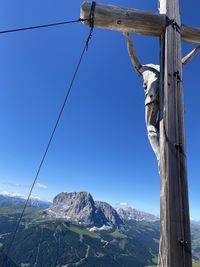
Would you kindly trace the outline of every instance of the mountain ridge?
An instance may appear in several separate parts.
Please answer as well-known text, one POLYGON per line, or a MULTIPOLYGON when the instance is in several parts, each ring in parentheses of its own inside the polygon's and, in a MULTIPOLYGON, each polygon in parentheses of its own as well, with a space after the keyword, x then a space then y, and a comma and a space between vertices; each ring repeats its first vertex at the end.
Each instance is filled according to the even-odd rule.
POLYGON ((88 227, 96 227, 100 229, 102 226, 120 227, 124 224, 122 220, 118 214, 112 206, 105 202, 99 201, 94 201, 92 195, 88 192, 72 192, 68 193, 66 192, 62 192, 54 198, 52 206, 47 209, 44 214, 52 218, 63 218, 69 221, 84 225, 88 227))
POLYGON ((124 225, 124 221, 128 220, 141 221, 153 222, 159 220, 158 216, 129 207, 124 208, 120 207, 113 208, 111 205, 106 202, 102 201, 95 201, 90 193, 82 191, 84 192, 61 192, 54 198, 53 203, 45 212, 47 216, 54 218, 64 218, 69 221, 79 223, 85 225, 89 227, 97 227, 97 229, 105 228, 104 226, 118 227, 122 227, 124 225))
MULTIPOLYGON (((91 231, 85 226, 68 221, 64 218, 52 218, 44 217, 43 213, 46 209, 41 209, 37 207, 28 207, 21 222, 16 238, 9 256, 10 260, 9 266, 36 266, 40 267, 47 266, 65 266, 72 267, 76 266, 83 267, 111 267, 126 267, 135 266, 140 267, 149 266, 156 267, 159 243, 159 221, 148 222, 130 219, 125 221, 123 228, 114 228, 104 227, 100 230, 91 231)), ((7 249, 18 222, 22 207, 16 208, 16 206, 0 207, 0 265, 4 267, 3 262, 5 258, 3 254, 7 249)), ((200 225, 191 225, 193 248, 193 258, 196 264, 200 258, 200 225)), ((109 210, 113 211, 111 206, 105 202, 97 201, 95 207, 103 212, 108 210, 107 219, 112 220, 112 215, 109 210)), ((92 200, 88 192, 85 192, 85 200, 92 200)), ((63 199, 57 198, 55 204, 59 204, 61 199, 65 202, 65 194, 63 199)), ((95 205, 94 199, 92 204, 95 205)), ((74 197, 78 197, 77 193, 74 197)), ((200 265, 194 265, 195 267, 200 265)))
MULTIPOLYGON (((141 211, 137 209, 132 207, 127 206, 125 207, 113 207, 123 221, 126 220, 147 221, 152 222, 150 221, 155 221, 159 220, 159 216, 143 211, 141 211)), ((25 196, 18 195, 18 194, 13 195, 6 193, 8 194, 0 194, 0 208, 4 207, 13 206, 17 206, 25 204, 26 199, 25 196)), ((52 202, 39 199, 38 197, 31 197, 28 204, 29 207, 44 208, 49 208, 52 204, 52 202)), ((200 225, 200 221, 192 219, 190 224, 199 225, 200 225)), ((94 201, 97 202, 101 202, 105 203, 107 202, 101 201, 94 201)))
MULTIPOLYGON (((26 199, 25 197, 16 195, 0 194, 0 208, 5 207, 10 207, 15 206, 24 205, 26 201, 26 199)), ((47 208, 53 203, 46 201, 40 200, 39 198, 35 197, 31 197, 28 202, 28 206, 31 207, 43 208, 47 208)))
POLYGON ((115 209, 120 216, 123 220, 129 220, 142 221, 146 221, 151 222, 158 221, 159 219, 159 217, 153 214, 142 211, 140 211, 134 208, 130 207, 116 207, 115 209))

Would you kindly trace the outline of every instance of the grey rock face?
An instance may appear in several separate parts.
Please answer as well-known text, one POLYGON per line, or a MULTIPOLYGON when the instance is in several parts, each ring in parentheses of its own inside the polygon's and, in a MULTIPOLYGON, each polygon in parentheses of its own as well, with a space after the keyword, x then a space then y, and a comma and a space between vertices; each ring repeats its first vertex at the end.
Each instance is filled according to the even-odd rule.
POLYGON ((108 204, 104 202, 94 202, 94 201, 90 193, 86 192, 82 192, 64 193, 62 192, 55 197, 53 201, 53 205, 48 209, 44 212, 49 216, 59 218, 65 218, 66 220, 82 224, 89 227, 101 227, 105 225, 115 226, 116 227, 123 223, 116 211, 108 204))
POLYGON ((95 206, 94 201, 91 195, 87 192, 82 192, 66 193, 62 192, 55 197, 53 201, 53 205, 49 208, 47 213, 53 217, 61 218, 65 218, 68 220, 81 223, 87 225, 91 225, 95 224, 96 219, 95 206))
POLYGON ((109 222, 114 225, 123 225, 123 222, 120 217, 116 211, 112 206, 105 202, 99 201, 95 201, 95 205, 98 210, 101 210, 104 215, 108 221, 109 222))
POLYGON ((155 215, 140 211, 136 209, 134 209, 130 207, 125 207, 127 208, 115 208, 115 209, 119 215, 123 220, 129 220, 144 221, 153 222, 158 220, 160 219, 156 216, 155 215))

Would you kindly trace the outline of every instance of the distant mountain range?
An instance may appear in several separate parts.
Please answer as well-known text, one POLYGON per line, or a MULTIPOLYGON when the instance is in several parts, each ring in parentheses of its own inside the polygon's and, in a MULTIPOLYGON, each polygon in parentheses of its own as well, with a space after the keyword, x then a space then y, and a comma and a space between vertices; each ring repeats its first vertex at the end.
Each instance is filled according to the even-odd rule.
MULTIPOLYGON (((25 197, 20 196, 16 196, 4 194, 0 194, 0 208, 7 207, 5 208, 12 207, 19 207, 17 206, 25 204, 26 199, 25 198, 25 197)), ((28 201, 28 206, 31 207, 43 208, 47 208, 52 204, 51 202, 43 201, 37 198, 30 198, 29 203, 28 201)))
POLYGON ((152 214, 141 211, 138 210, 130 207, 128 207, 122 208, 119 207, 115 208, 120 217, 124 220, 128 220, 143 221, 151 222, 158 221, 159 219, 159 217, 152 214))
POLYGON ((193 224, 200 225, 200 221, 191 220, 192 225, 193 224))
POLYGON ((53 205, 48 208, 45 212, 46 215, 52 218, 64 218, 68 221, 78 223, 90 227, 97 227, 92 230, 108 227, 114 227, 118 228, 123 227, 124 221, 129 220, 142 221, 153 222, 159 220, 157 216, 134 209, 130 207, 122 208, 114 208, 106 202, 99 201, 95 201, 89 192, 80 192, 66 193, 62 192, 55 197, 53 201, 53 205))
MULTIPOLYGON (((66 193, 62 192, 54 198, 53 203, 49 201, 43 201, 36 197, 31 197, 28 203, 28 207, 34 207, 48 210, 43 213, 53 218, 64 218, 72 222, 82 223, 84 225, 100 227, 104 225, 115 226, 117 227, 124 224, 123 222, 130 220, 151 222, 158 221, 159 217, 153 214, 138 210, 134 208, 130 207, 113 207, 107 203, 102 201, 95 201, 89 192, 78 192, 66 193)), ((0 208, 7 207, 13 207, 25 204, 26 198, 22 196, 4 194, 0 194, 0 208)), ((191 220, 191 223, 195 225, 200 225, 200 221, 191 220)))
MULTIPOLYGON (((121 208, 114 208, 106 202, 100 201, 95 201, 89 192, 78 192, 66 193, 62 192, 54 198, 53 203, 41 200, 35 197, 30 199, 28 203, 28 207, 34 207, 46 209, 43 214, 52 218, 63 218, 69 221, 81 224, 90 227, 96 227, 100 229, 102 226, 104 230, 106 225, 108 230, 110 227, 120 227, 124 225, 124 221, 129 220, 142 221, 146 221, 150 222, 160 220, 157 216, 129 207, 121 208)), ((20 205, 24 205, 26 200, 25 197, 14 195, 0 194, 0 208, 7 207, 17 207, 20 205)))
MULTIPOLYGON (((106 202, 95 201, 88 192, 74 192, 72 193, 60 193, 54 199, 53 204, 48 202, 44 202, 37 199, 37 202, 30 202, 22 220, 12 247, 9 254, 8 266, 28 266, 47 267, 51 266, 86 267, 144 267, 157 265, 157 260, 159 241, 159 224, 158 217, 147 213, 141 212, 131 208, 119 209, 115 209, 106 202)), ((19 197, 4 196, 0 195, 0 266, 5 267, 6 253, 16 227, 25 200, 19 197)), ((200 266, 200 225, 196 224, 191 226, 193 250, 193 258, 195 261, 195 267, 200 266)))
POLYGON ((62 218, 72 222, 78 223, 88 227, 95 227, 100 228, 104 226, 113 227, 119 227, 124 224, 122 220, 118 214, 115 209, 112 208, 108 203, 99 201, 95 201, 89 192, 80 192, 66 193, 62 192, 55 197, 53 201, 53 205, 48 208, 48 209, 43 213, 52 218, 62 218))

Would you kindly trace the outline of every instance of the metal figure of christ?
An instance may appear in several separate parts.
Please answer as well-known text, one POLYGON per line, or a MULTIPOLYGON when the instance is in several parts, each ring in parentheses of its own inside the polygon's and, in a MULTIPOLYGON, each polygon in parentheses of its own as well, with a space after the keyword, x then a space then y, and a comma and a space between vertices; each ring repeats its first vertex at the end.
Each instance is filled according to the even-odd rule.
MULTIPOLYGON (((160 155, 159 134, 159 97, 160 75, 160 65, 148 64, 142 65, 139 60, 136 53, 132 40, 129 33, 123 33, 127 40, 127 46, 129 55, 132 63, 134 67, 138 74, 142 76, 143 80, 143 85, 145 97, 145 119, 148 136, 149 141, 158 161, 159 166, 160 155)), ((182 59, 182 64, 184 65, 189 62, 198 51, 200 51, 200 46, 198 46, 194 49, 187 55, 182 59)))

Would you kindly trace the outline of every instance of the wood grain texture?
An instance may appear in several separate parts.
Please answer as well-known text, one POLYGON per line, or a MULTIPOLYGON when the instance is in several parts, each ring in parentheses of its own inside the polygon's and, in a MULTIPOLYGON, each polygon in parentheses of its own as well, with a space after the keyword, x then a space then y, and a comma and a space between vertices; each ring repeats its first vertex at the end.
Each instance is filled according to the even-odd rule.
MULTIPOLYGON (((146 35, 159 36, 163 30, 165 25, 165 16, 163 15, 146 12, 137 10, 117 7, 111 5, 97 4, 96 5, 94 17, 94 27, 100 28, 119 31, 124 32, 132 32, 146 35)), ((91 2, 84 2, 81 6, 81 18, 89 18, 90 11, 91 7, 91 2)), ((83 24, 90 25, 86 20, 83 24)))
MULTIPOLYGON (((181 36, 177 27, 168 26, 163 34, 161 44, 161 98, 160 108, 162 115, 160 125, 160 143, 161 159, 160 163, 161 185, 161 194, 160 198, 161 204, 161 215, 160 213, 161 223, 160 256, 159 267, 192 267, 191 246, 188 195, 186 158, 185 141, 183 93, 182 78, 181 47, 181 36)), ((165 7, 166 14, 170 19, 175 20, 180 26, 179 5, 179 0, 160 0, 161 7, 163 12, 165 7)))
POLYGON ((188 42, 195 44, 196 44, 200 45, 200 30, 199 28, 195 28, 187 26, 183 24, 181 27, 181 37, 183 41, 188 42))
MULTIPOLYGON (((126 8, 122 8, 110 5, 96 4, 94 19, 94 27, 123 32, 127 32, 146 35, 155 36, 160 37, 165 28, 166 24, 166 14, 158 14, 131 9, 126 8)), ((182 40, 188 42, 196 44, 200 44, 200 29, 190 27, 182 24, 181 29, 182 40)), ((80 17, 84 19, 88 19, 89 17, 91 6, 91 2, 84 2, 81 6, 81 11, 80 17)), ((89 25, 88 21, 83 22, 86 26, 90 26, 89 25)))

